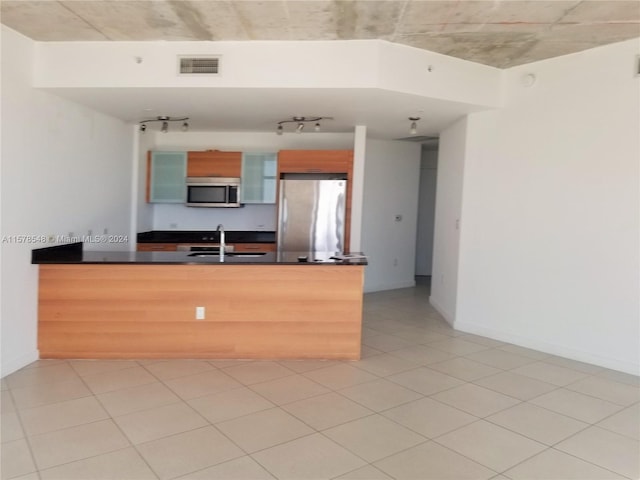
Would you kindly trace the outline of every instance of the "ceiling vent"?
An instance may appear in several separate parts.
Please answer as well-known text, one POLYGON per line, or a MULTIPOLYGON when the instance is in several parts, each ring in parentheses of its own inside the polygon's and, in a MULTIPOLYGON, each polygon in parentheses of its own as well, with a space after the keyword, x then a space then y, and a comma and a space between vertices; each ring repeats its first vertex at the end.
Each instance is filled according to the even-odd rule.
POLYGON ((219 72, 219 57, 210 56, 198 57, 178 57, 179 63, 179 75, 217 75, 219 72))

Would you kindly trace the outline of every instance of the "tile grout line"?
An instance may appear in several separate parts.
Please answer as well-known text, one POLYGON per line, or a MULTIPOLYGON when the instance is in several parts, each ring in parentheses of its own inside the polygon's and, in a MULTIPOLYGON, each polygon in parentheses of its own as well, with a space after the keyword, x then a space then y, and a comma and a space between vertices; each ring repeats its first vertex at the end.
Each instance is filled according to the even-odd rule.
MULTIPOLYGON (((98 396, 95 394, 93 395, 107 413, 111 421, 116 427, 121 434, 130 444, 129 448, 133 448, 136 453, 153 474, 158 480, 160 480, 160 476, 147 461, 145 457, 141 453, 138 449, 136 443, 135 445, 122 429, 119 424, 115 421, 115 417, 109 412, 104 404, 98 396)), ((146 371, 143 365, 136 361, 136 363, 146 371)), ((111 393, 109 392, 103 392, 106 393, 111 393)), ((89 390, 93 392, 94 392, 90 389, 89 390)))
POLYGON ((24 437, 23 437, 27 446, 32 463, 39 478, 40 478, 40 469, 35 457, 32 444, 30 438, 27 434, 26 430, 23 424, 23 420, 14 397, 12 392, 10 388, 8 391, 14 406, 16 416, 18 419, 24 437))

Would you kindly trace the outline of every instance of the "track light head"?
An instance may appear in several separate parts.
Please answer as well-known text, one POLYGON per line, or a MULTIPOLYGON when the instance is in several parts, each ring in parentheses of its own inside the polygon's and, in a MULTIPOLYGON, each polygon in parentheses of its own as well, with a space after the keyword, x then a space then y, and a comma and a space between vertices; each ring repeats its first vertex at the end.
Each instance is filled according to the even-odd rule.
POLYGON ((289 119, 278 122, 276 132, 278 135, 282 135, 284 131, 285 124, 290 123, 296 123, 295 133, 302 133, 307 123, 312 122, 314 123, 314 131, 319 132, 321 128, 320 120, 333 120, 333 117, 324 117, 316 116, 310 117, 298 116, 294 116, 289 119))
POLYGON ((421 120, 420 119, 420 117, 409 117, 408 119, 412 122, 410 126, 410 134, 412 135, 416 135, 417 133, 417 121, 421 120))
POLYGON ((183 122, 181 126, 181 130, 186 132, 189 128, 189 122, 188 124, 189 117, 173 118, 169 116, 158 116, 155 118, 142 120, 138 123, 140 124, 139 129, 141 133, 145 133, 147 129, 149 124, 153 122, 161 122, 161 127, 160 132, 167 133, 169 129, 169 122, 183 122))

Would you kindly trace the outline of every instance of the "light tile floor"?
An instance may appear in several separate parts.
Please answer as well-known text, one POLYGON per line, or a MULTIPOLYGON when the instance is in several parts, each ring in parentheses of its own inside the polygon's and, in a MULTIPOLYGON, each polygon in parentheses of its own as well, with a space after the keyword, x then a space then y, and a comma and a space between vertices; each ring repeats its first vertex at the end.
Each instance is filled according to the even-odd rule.
POLYGON ((428 303, 428 285, 365 295, 362 361, 331 361, 141 360, 137 361, 41 360, 1 380, 2 479, 38 480, 253 479, 447 480, 482 479, 541 480, 640 479, 640 380, 631 376, 451 329, 428 303))

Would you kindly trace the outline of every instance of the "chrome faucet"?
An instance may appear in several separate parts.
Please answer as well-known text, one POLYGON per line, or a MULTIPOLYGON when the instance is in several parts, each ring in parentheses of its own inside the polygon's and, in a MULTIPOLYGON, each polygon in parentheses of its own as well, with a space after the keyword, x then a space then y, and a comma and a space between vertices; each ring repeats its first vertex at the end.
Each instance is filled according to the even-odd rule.
POLYGON ((216 231, 220 232, 219 245, 219 254, 220 262, 224 262, 224 255, 226 247, 225 242, 225 233, 224 228, 222 224, 218 224, 216 231))

